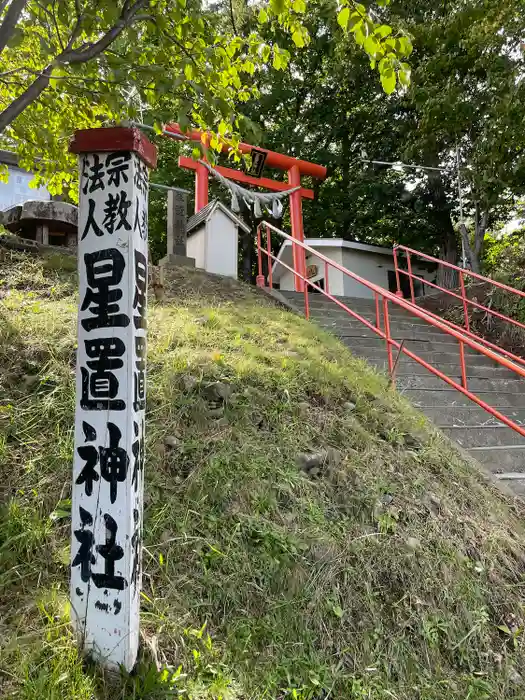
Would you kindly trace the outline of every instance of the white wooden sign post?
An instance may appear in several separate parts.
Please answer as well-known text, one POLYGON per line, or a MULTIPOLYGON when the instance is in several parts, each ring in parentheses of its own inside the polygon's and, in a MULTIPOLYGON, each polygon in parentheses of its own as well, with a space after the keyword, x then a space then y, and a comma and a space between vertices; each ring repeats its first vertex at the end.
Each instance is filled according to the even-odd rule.
POLYGON ((70 150, 79 155, 80 185, 78 235, 79 300, 75 436, 72 506, 71 595, 72 621, 82 648, 106 667, 132 669, 136 661, 139 639, 139 603, 140 599, 146 392, 146 315, 148 232, 148 170, 156 165, 156 149, 136 128, 115 128, 76 131, 70 150))

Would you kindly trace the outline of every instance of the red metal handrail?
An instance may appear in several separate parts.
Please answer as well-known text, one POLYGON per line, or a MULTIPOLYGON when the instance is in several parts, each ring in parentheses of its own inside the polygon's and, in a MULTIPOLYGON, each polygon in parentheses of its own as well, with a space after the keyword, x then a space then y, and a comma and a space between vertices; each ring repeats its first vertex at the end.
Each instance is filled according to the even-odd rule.
POLYGON ((393 252, 397 291, 397 295, 402 296, 400 280, 401 274, 409 278, 411 302, 417 305, 414 289, 414 280, 446 294, 451 297, 460 301, 463 307, 463 313, 464 327, 447 320, 448 324, 474 337, 480 342, 494 349, 510 358, 515 362, 525 365, 525 360, 511 352, 503 349, 487 340, 478 334, 472 333, 470 329, 469 306, 481 310, 514 326, 525 330, 525 324, 474 300, 468 298, 465 287, 465 276, 487 283, 493 287, 501 289, 518 297, 525 298, 525 292, 460 267, 403 245, 394 245, 393 252), (447 289, 412 272, 412 259, 413 255, 446 268, 451 269, 458 273, 460 288, 460 294, 450 289, 447 289), (402 251, 406 254, 407 270, 399 266, 398 251, 402 251))
POLYGON ((458 330, 429 312, 381 287, 359 276, 301 241, 294 238, 267 222, 259 224, 257 236, 258 268, 257 285, 265 286, 266 280, 263 274, 262 254, 266 255, 268 264, 268 282, 273 273, 271 260, 280 265, 304 282, 305 317, 309 319, 309 309, 308 288, 311 287, 329 299, 381 338, 385 340, 389 373, 393 382, 395 379, 395 366, 392 350, 394 348, 419 364, 457 390, 506 425, 525 437, 525 427, 518 424, 487 403, 468 388, 467 383, 466 361, 464 349, 466 346, 482 354, 502 366, 512 371, 521 378, 525 377, 525 368, 518 365, 486 347, 462 330, 458 330), (345 304, 336 297, 281 260, 271 252, 271 234, 272 230, 284 239, 295 243, 324 263, 325 269, 325 287, 328 287, 328 269, 334 268, 372 291, 375 299, 375 325, 345 304), (459 344, 459 367, 461 375, 461 384, 404 346, 404 341, 399 342, 392 338, 390 327, 389 303, 393 304, 457 340, 459 344), (261 226, 266 228, 266 247, 262 246, 261 226), (383 308, 384 331, 380 324, 380 299, 383 308))

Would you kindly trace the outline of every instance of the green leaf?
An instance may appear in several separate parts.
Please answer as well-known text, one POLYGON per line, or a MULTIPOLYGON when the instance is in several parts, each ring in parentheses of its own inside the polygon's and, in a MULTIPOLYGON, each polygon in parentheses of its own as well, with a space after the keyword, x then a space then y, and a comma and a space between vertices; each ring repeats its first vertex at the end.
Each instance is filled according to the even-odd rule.
POLYGON ((364 41, 363 47, 367 53, 370 57, 374 57, 380 48, 380 46, 378 42, 373 35, 368 35, 364 41))
POLYGON ((351 15, 348 26, 348 31, 354 31, 354 32, 358 29, 363 26, 363 20, 359 13, 355 12, 351 15))
POLYGON ((367 36, 363 30, 363 23, 361 22, 355 26, 354 30, 353 30, 356 43, 361 46, 363 46, 367 36))
POLYGON ((263 8, 261 8, 258 15, 258 20, 260 24, 264 24, 268 22, 268 15, 267 11, 263 8))
POLYGON ((390 26, 386 25, 381 25, 376 29, 374 33, 379 36, 379 37, 384 38, 392 33, 392 29, 390 26))
POLYGON ((278 15, 283 13, 284 12, 286 8, 286 4, 285 0, 270 0, 270 6, 274 13, 278 15))
POLYGON ((337 17, 337 21, 340 26, 344 29, 346 30, 347 28, 350 17, 350 10, 348 7, 344 7, 339 13, 337 17))
POLYGON ((396 87, 396 73, 391 69, 381 74, 381 83, 383 88, 385 92, 389 95, 393 93, 396 87))
POLYGON ((402 36, 397 38, 395 42, 395 47, 397 51, 400 56, 408 56, 412 53, 413 47, 411 40, 406 36, 402 36))
POLYGON ((398 72, 398 77, 400 84, 404 86, 404 87, 408 87, 410 85, 411 79, 411 71, 409 67, 408 70, 400 69, 398 72))
POLYGON ((340 619, 343 617, 344 613, 342 609, 339 605, 333 605, 332 607, 332 611, 336 617, 337 617, 340 619))
POLYGON ((71 499, 64 499, 59 502, 54 510, 49 516, 50 520, 54 521, 64 519, 71 518, 71 499))
POLYGON ((262 60, 266 63, 268 60, 270 56, 271 52, 271 48, 269 45, 265 44, 261 49, 261 54, 262 60))
POLYGON ((298 13, 304 13, 306 10, 306 4, 304 0, 294 0, 293 4, 292 5, 293 10, 298 13))
POLYGON ((297 47, 304 47, 305 43, 303 35, 301 31, 297 30, 292 34, 292 39, 297 47))

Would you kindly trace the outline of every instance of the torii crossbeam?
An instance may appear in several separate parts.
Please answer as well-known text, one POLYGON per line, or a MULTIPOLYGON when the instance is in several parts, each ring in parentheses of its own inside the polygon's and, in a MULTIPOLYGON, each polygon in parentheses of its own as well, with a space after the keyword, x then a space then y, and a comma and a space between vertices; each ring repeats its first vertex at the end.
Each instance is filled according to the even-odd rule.
MULTIPOLYGON (((263 188, 272 191, 283 191, 295 187, 302 188, 290 194, 291 233, 293 238, 299 241, 304 241, 304 235, 302 209, 302 198, 314 199, 314 191, 301 186, 301 176, 309 176, 323 181, 327 175, 326 167, 245 143, 240 143, 239 150, 243 154, 263 153, 265 158, 264 165, 288 172, 288 184, 265 177, 254 177, 243 172, 221 166, 214 166, 215 170, 223 176, 237 182, 263 188)), ((199 211, 208 204, 209 172, 205 166, 190 158, 181 155, 178 166, 195 171, 195 212, 199 211)), ((208 136, 201 131, 195 129, 189 133, 183 132, 177 124, 169 124, 164 127, 166 131, 186 136, 190 140, 202 143, 208 136)), ((304 250, 299 246, 292 243, 294 267, 305 278, 306 268, 304 250)), ((296 291, 302 291, 304 282, 296 277, 295 284, 296 291)), ((225 142, 223 149, 224 153, 231 149, 225 142)))

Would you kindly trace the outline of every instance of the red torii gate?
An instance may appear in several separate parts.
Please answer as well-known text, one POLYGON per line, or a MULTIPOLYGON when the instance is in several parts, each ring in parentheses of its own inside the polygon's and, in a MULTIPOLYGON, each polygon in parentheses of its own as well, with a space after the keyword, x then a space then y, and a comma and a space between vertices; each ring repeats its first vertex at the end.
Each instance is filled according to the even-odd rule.
MULTIPOLYGON (((302 209, 302 198, 314 199, 314 191, 301 186, 301 175, 308 176, 323 180, 327 177, 327 171, 326 167, 244 143, 240 143, 239 152, 250 155, 253 151, 265 154, 265 165, 288 172, 288 184, 263 177, 255 177, 239 171, 221 166, 215 166, 214 169, 224 177, 237 182, 264 188, 271 191, 283 191, 296 187, 302 188, 290 194, 291 233, 293 238, 300 241, 304 241, 304 235, 302 209)), ((195 170, 195 212, 199 211, 208 204, 209 171, 205 166, 189 157, 181 156, 179 160, 179 167, 195 170)), ((196 130, 186 133, 180 129, 179 124, 169 124, 164 127, 166 131, 185 136, 192 141, 208 143, 208 135, 201 131, 196 130)), ((294 269, 300 272, 302 276, 306 277, 306 270, 304 249, 292 243, 293 253, 294 269)), ((302 291, 303 282, 296 277, 295 284, 296 291, 302 291)), ((222 149, 225 153, 231 148, 225 143, 222 149)))

